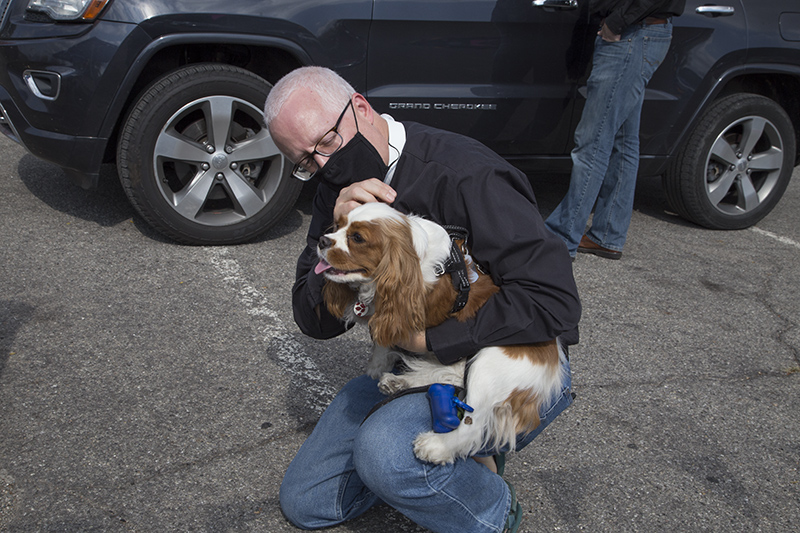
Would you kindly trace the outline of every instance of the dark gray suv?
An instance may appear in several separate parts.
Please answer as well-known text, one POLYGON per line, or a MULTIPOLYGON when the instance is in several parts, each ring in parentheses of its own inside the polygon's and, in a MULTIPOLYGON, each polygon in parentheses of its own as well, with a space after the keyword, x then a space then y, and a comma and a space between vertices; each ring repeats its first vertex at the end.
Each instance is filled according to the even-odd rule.
MULTIPOLYGON (((236 243, 251 239, 271 227, 291 208, 301 188, 261 123, 261 108, 272 83, 297 66, 317 63, 338 70, 381 112, 473 136, 527 170, 563 174, 569 171, 573 132, 580 115, 597 21, 589 18, 587 0, 304 0, 228 0, 223 3, 206 0, 0 0, 0 130, 37 156, 57 164, 85 188, 97 185, 101 163, 115 161, 126 193, 140 214, 159 231, 180 242, 202 244, 236 243)), ((648 87, 641 125, 641 175, 662 175, 667 199, 678 214, 708 228, 727 229, 749 227, 770 212, 783 194, 798 158, 797 139, 800 123, 800 4, 791 0, 763 0, 756 3, 731 0, 719 4, 688 0, 685 14, 676 20, 671 51, 648 87)))

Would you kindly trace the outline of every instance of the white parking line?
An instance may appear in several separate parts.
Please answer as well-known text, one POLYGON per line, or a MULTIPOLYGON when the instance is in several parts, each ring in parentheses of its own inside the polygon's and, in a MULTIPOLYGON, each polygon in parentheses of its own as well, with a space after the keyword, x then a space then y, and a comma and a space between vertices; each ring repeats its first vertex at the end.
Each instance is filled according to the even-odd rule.
POLYGON ((794 247, 800 249, 800 243, 793 240, 765 230, 755 227, 751 227, 750 229, 755 232, 760 234, 771 238, 780 242, 794 247))
POLYGON ((236 260, 228 257, 228 250, 224 248, 215 247, 206 249, 209 253, 210 261, 222 276, 224 281, 238 293, 238 299, 250 315, 257 319, 264 343, 275 352, 282 369, 288 373, 303 380, 307 406, 319 414, 330 403, 336 392, 325 380, 311 357, 305 353, 301 344, 290 334, 264 293, 249 284, 242 273, 242 269, 236 260))

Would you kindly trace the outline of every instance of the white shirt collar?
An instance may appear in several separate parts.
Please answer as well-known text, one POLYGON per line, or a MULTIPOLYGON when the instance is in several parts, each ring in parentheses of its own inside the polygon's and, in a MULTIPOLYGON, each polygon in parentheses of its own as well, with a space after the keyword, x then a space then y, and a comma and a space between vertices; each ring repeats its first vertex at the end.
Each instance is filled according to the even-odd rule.
POLYGON ((386 120, 388 128, 389 136, 388 142, 389 144, 389 169, 384 180, 385 183, 390 184, 394 174, 397 162, 402 153, 406 140, 406 135, 405 128, 401 122, 395 121, 389 114, 380 115, 386 120))

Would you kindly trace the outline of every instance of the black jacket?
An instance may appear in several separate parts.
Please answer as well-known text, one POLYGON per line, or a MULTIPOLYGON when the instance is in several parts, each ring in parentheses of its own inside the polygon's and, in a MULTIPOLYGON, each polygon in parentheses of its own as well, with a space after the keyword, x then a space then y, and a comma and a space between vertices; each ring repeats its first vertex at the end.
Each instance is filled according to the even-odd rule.
POLYGON ((682 15, 685 7, 685 0, 593 0, 590 4, 590 10, 593 15, 598 15, 604 18, 606 25, 616 34, 621 34, 626 27, 641 21, 648 17, 665 18, 682 15))
MULTIPOLYGON (((501 290, 488 301, 473 320, 462 323, 452 319, 427 331, 428 344, 441 362, 448 364, 475 353, 485 346, 541 342, 569 332, 575 343, 581 308, 570 258, 562 241, 546 228, 538 210, 529 180, 524 174, 483 145, 466 137, 410 122, 404 122, 407 138, 392 181, 398 196, 392 206, 403 212, 420 215, 439 223, 465 227, 469 232, 468 244, 474 258, 489 271, 501 290)), ((319 185, 314 201, 312 219, 307 239, 308 246, 298 261, 293 297, 295 320, 303 332, 315 338, 329 338, 344 332, 344 325, 320 305, 321 317, 313 310, 322 303, 321 290, 324 280, 312 271, 317 261, 315 250, 319 237, 330 230, 334 202, 339 192, 323 184, 319 185)))

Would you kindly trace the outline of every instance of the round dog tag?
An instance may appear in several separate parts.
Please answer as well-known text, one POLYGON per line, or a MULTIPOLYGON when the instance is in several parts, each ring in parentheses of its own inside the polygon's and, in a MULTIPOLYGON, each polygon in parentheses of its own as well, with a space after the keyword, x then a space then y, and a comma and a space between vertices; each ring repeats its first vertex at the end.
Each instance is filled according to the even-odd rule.
POLYGON ((354 305, 354 314, 359 317, 363 317, 367 315, 368 309, 368 307, 363 303, 359 301, 357 301, 354 305))

